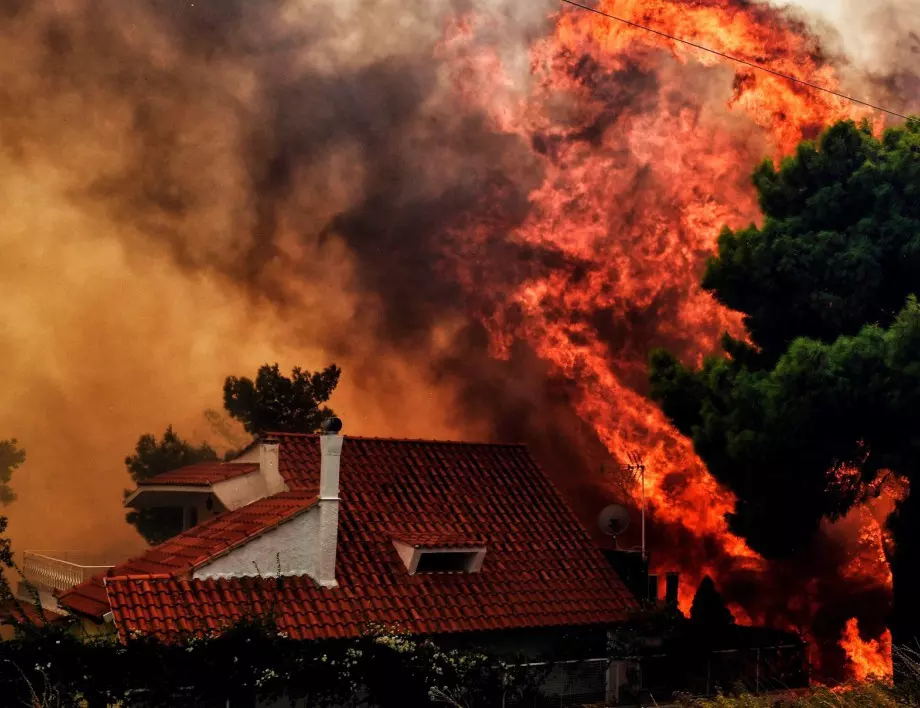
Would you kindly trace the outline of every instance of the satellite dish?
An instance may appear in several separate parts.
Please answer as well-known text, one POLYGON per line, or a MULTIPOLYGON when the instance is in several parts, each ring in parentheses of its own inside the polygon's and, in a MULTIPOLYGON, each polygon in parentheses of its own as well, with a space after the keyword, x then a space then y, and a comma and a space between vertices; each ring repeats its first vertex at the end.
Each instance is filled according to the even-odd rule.
POLYGON ((606 506, 599 514, 598 521, 601 531, 607 535, 615 537, 624 532, 629 525, 630 521, 630 517, 629 510, 624 506, 617 504, 606 506))

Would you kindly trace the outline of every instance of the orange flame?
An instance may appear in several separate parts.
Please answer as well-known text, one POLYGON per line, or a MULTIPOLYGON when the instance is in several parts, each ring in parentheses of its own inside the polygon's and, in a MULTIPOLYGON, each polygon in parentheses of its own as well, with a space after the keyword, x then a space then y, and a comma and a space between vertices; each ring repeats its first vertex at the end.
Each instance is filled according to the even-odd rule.
MULTIPOLYGON (((552 34, 532 47, 530 83, 524 90, 498 58, 476 42, 477 22, 472 18, 452 28, 440 50, 452 60, 454 86, 463 101, 479 109, 497 131, 524 137, 545 178, 529 195, 529 215, 504 239, 531 251, 548 251, 571 266, 542 270, 529 263, 509 290, 496 292, 489 272, 509 266, 490 263, 480 255, 497 229, 507 228, 492 203, 484 206, 489 215, 448 236, 445 256, 480 309, 496 356, 508 356, 515 341, 525 341, 576 389, 575 408, 615 458, 624 459, 629 449, 644 450, 650 503, 655 521, 684 528, 700 540, 698 554, 663 558, 682 572, 680 607, 686 611, 702 576, 764 569, 764 561, 726 527, 725 516, 736 500, 710 476, 688 440, 679 435, 644 393, 648 344, 669 346, 693 362, 716 350, 721 331, 743 336, 739 315, 724 309, 699 287, 700 267, 724 225, 743 226, 760 217, 748 175, 763 155, 782 155, 829 123, 860 113, 846 102, 584 11, 561 11, 552 34), (656 324, 644 337, 634 334, 633 321, 654 312, 656 324), (600 314, 611 329, 629 330, 601 338, 594 323, 600 314)), ((806 30, 769 8, 729 0, 620 2, 608 0, 599 9, 832 88, 838 84, 833 66, 823 63, 806 30)), ((741 608, 731 607, 742 622, 749 619, 741 608)))
POLYGON ((885 678, 891 676, 893 672, 891 634, 887 629, 878 640, 863 641, 861 637, 857 618, 848 619, 839 644, 846 652, 849 670, 852 678, 858 681, 863 681, 873 678, 885 678))

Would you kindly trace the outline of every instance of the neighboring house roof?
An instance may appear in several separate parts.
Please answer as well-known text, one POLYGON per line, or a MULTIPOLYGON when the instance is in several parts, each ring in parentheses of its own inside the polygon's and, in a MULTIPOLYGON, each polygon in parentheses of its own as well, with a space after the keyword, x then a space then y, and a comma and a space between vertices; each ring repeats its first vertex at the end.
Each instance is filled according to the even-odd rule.
MULTIPOLYGON (((300 491, 283 493, 253 503, 239 509, 227 512, 204 522, 150 549, 140 556, 117 565, 107 572, 111 575, 146 576, 152 574, 180 575, 239 546, 313 506, 316 501, 316 493, 300 491)), ((60 593, 58 599, 59 604, 75 612, 100 620, 110 608, 101 574, 65 593, 60 593)))
POLYGON ((67 619, 67 615, 54 612, 44 608, 37 607, 33 603, 12 599, 0 603, 0 623, 17 624, 15 625, 27 624, 35 626, 42 626, 46 623, 61 621, 67 619))
MULTIPOLYGON (((117 628, 126 633, 206 632, 258 608, 275 610, 280 627, 296 638, 353 637, 370 623, 394 624, 409 632, 428 633, 610 623, 624 620, 634 600, 572 512, 524 446, 345 437, 341 456, 339 529, 336 564, 337 587, 318 587, 310 577, 190 579, 190 570, 242 540, 238 533, 230 543, 202 544, 167 564, 160 556, 178 557, 170 541, 111 571, 105 581, 82 585, 59 599, 61 604, 98 618, 111 609, 117 628), (409 574, 393 542, 395 538, 418 548, 486 546, 486 555, 479 571, 409 574), (82 603, 91 585, 93 605, 82 603)), ((279 470, 289 488, 307 505, 318 487, 321 455, 318 435, 279 434, 279 470)), ((282 494, 222 515, 177 537, 180 547, 195 546, 205 527, 212 529, 234 516, 286 496, 282 494)))
POLYGON ((212 461, 190 465, 149 478, 138 483, 139 487, 164 485, 169 486, 207 486, 255 472, 259 470, 259 465, 254 463, 227 463, 212 461))

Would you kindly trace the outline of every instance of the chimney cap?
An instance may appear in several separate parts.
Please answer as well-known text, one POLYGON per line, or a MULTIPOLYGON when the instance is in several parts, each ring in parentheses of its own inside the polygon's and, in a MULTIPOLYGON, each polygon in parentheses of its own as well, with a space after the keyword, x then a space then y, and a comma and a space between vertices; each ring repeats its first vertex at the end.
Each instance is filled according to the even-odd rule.
POLYGON ((330 435, 335 435, 342 430, 343 424, 340 418, 334 416, 323 421, 322 428, 324 433, 330 435))

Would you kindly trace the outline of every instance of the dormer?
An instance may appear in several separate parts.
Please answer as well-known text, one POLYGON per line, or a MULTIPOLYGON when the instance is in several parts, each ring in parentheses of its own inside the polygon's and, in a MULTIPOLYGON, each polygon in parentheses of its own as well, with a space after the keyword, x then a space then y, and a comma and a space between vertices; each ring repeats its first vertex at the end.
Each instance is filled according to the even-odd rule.
POLYGON ((393 545, 410 575, 444 573, 476 573, 481 569, 487 550, 484 539, 463 534, 449 533, 419 533, 393 532, 392 537, 393 545))

